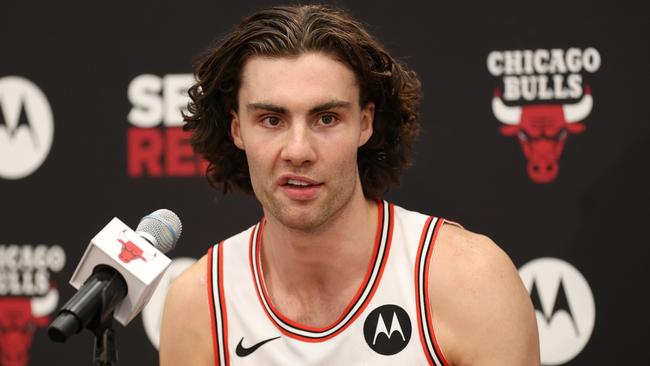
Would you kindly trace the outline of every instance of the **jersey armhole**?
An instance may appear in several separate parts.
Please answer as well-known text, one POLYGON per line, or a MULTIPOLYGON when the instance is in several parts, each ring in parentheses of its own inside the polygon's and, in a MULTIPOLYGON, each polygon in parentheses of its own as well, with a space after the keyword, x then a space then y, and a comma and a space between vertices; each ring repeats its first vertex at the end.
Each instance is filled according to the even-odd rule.
POLYGON ((452 225, 462 229, 465 229, 464 226, 457 222, 444 219, 444 223, 452 225))
MULTIPOLYGON (((415 273, 417 316, 420 340, 427 360, 429 365, 440 366, 449 366, 437 341, 433 325, 429 297, 428 285, 430 265, 434 247, 440 229, 447 221, 441 218, 429 217, 425 222, 420 239, 416 258, 415 273)), ((461 226, 454 222, 448 222, 456 226, 461 226)))
POLYGON ((227 318, 226 305, 223 288, 223 242, 220 243, 210 248, 208 252, 207 277, 208 275, 207 287, 210 310, 211 325, 213 342, 214 360, 214 365, 229 365, 229 357, 227 345, 228 336, 227 335, 227 318))

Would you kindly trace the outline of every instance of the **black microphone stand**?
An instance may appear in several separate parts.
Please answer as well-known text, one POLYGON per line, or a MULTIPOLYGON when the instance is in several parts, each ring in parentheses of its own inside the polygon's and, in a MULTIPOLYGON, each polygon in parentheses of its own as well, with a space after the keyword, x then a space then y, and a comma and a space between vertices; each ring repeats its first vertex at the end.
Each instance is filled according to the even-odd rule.
POLYGON ((57 316, 48 328, 48 337, 56 342, 63 342, 69 337, 85 328, 89 329, 95 336, 94 349, 94 361, 97 366, 110 366, 116 363, 118 359, 115 340, 115 333, 112 328, 113 322, 114 309, 127 294, 127 286, 122 276, 115 270, 107 266, 98 266, 93 273, 75 295, 62 307, 57 316))
POLYGON ((118 355, 115 340, 115 333, 112 328, 113 322, 113 313, 111 312, 109 317, 103 321, 98 317, 91 322, 87 327, 95 335, 94 348, 94 361, 97 366, 110 366, 118 362, 118 355))

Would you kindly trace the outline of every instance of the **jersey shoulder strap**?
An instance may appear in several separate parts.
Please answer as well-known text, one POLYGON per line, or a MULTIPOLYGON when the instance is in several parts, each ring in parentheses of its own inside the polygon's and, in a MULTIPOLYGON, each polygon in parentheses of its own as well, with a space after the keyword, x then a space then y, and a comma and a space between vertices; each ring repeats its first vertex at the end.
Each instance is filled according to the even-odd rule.
POLYGON ((209 248, 207 255, 207 287, 210 311, 214 355, 215 365, 230 365, 228 346, 228 323, 227 310, 223 280, 224 276, 224 245, 233 245, 245 248, 252 229, 252 227, 236 235, 209 248), (238 245, 236 243, 244 241, 238 245))
POLYGON ((426 357, 430 365, 441 366, 446 366, 449 364, 444 357, 435 335, 432 319, 431 308, 429 297, 429 275, 431 260, 437 237, 441 227, 446 223, 445 219, 434 217, 429 217, 426 221, 423 227, 417 251, 415 269, 416 296, 417 310, 417 317, 420 339, 426 357))

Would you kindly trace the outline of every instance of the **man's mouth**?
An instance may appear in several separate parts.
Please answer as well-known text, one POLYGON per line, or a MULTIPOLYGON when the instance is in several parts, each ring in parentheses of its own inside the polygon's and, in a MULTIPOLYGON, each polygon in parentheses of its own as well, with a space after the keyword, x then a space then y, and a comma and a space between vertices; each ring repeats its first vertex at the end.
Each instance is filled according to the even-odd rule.
POLYGON ((278 184, 281 186, 300 188, 304 188, 309 187, 318 186, 322 184, 312 179, 305 177, 287 174, 283 176, 279 179, 278 184))
POLYGON ((307 187, 312 186, 314 185, 307 182, 293 179, 289 179, 285 185, 289 186, 298 187, 307 187))
POLYGON ((307 201, 316 198, 322 187, 323 183, 306 177, 288 174, 281 177, 278 182, 279 185, 288 196, 292 199, 300 201, 307 201))

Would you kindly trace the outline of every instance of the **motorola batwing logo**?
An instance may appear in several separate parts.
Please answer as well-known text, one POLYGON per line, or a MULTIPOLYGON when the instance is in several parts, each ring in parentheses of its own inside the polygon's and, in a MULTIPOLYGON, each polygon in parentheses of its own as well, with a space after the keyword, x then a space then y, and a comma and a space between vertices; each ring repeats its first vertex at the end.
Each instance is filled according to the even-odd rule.
POLYGON ((15 76, 0 77, 0 178, 11 179, 20 179, 30 175, 39 168, 46 158, 50 150, 53 139, 53 113, 45 95, 35 84, 24 78, 15 76))
POLYGON ((562 260, 554 258, 539 258, 526 264, 519 269, 520 275, 530 294, 536 313, 540 341, 541 361, 542 365, 558 365, 566 363, 575 357, 583 350, 590 338, 595 324, 595 303, 589 284, 578 270, 568 263, 562 260))
POLYGON ((411 334, 411 322, 409 317, 405 310, 398 306, 394 305, 383 305, 372 311, 366 319, 364 325, 364 336, 368 346, 376 352, 383 355, 393 355, 398 353, 404 349, 410 340, 411 334))

